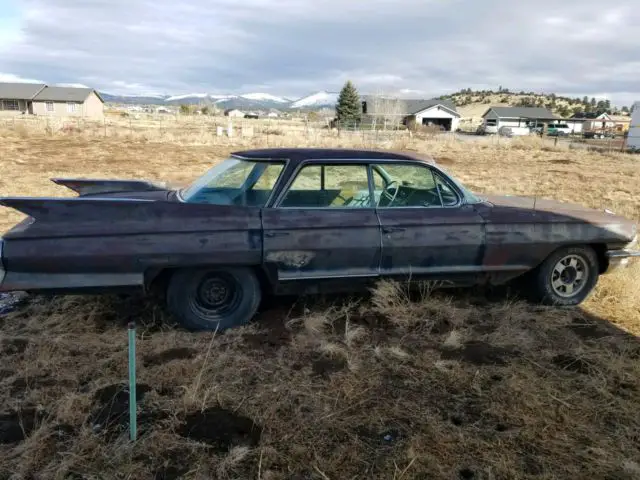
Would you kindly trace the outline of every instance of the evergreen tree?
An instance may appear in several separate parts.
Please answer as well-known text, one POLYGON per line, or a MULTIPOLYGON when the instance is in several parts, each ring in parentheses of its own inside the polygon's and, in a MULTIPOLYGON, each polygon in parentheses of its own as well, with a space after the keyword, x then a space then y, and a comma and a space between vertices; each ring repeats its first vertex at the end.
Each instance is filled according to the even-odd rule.
POLYGON ((337 119, 339 123, 350 122, 358 122, 361 118, 362 107, 359 95, 355 87, 351 81, 347 81, 341 91, 338 98, 336 107, 337 119))
POLYGON ((588 96, 584 96, 582 102, 584 105, 588 105, 589 103, 589 101, 588 96))
POLYGON ((623 106, 621 109, 622 112, 625 113, 629 113, 630 110, 628 106, 623 106))
POLYGON ((593 97, 592 96, 590 103, 591 107, 595 109, 596 105, 597 107, 597 102, 595 98, 593 97))

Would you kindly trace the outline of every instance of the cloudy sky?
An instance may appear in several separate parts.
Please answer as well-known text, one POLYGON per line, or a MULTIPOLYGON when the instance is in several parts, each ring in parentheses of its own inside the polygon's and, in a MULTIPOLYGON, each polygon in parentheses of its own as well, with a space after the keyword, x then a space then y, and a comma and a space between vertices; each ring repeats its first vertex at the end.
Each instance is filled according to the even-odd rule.
POLYGON ((134 94, 235 93, 264 92, 296 98, 320 90, 337 91, 346 79, 353 80, 361 92, 401 92, 414 97, 429 97, 464 88, 498 87, 604 97, 621 106, 640 99, 640 44, 637 29, 640 24, 639 0, 618 0, 609 4, 600 0, 566 0, 548 3, 534 0, 219 0, 0 0, 0 81, 27 79, 56 83, 81 83, 109 93, 134 94))

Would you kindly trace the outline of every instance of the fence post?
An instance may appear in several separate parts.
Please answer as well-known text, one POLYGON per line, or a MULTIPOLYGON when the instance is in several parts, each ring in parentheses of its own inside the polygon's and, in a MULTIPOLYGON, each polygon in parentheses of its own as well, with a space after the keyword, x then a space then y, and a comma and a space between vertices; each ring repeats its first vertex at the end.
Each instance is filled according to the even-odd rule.
POLYGON ((136 338, 135 322, 130 322, 128 326, 128 341, 129 378, 129 412, 130 434, 130 440, 135 443, 137 436, 137 406, 136 383, 136 350, 135 346, 136 338))
POLYGON ((559 135, 556 135, 554 141, 554 146, 557 146, 558 140, 559 135))
POLYGON ((107 137, 107 127, 106 118, 103 119, 104 129, 104 137, 107 137))

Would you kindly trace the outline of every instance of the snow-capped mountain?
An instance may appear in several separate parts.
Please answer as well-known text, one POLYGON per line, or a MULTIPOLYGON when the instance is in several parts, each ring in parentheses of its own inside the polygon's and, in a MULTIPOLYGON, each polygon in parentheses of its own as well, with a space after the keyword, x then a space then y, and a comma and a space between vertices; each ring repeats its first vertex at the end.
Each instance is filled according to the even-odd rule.
POLYGON ((280 97, 265 93, 250 93, 246 94, 243 94, 239 96, 248 100, 263 101, 269 101, 279 103, 290 103, 290 100, 283 97, 280 97))
POLYGON ((320 91, 294 101, 287 98, 266 93, 256 92, 236 95, 230 94, 194 93, 175 95, 114 95, 106 93, 100 93, 105 101, 124 104, 171 105, 187 104, 192 105, 213 105, 221 109, 229 109, 233 108, 254 110, 267 109, 310 109, 335 106, 338 94, 324 91, 320 91))
POLYGON ((289 108, 308 108, 329 107, 333 107, 337 103, 338 93, 332 92, 320 91, 292 102, 289 106, 289 108))

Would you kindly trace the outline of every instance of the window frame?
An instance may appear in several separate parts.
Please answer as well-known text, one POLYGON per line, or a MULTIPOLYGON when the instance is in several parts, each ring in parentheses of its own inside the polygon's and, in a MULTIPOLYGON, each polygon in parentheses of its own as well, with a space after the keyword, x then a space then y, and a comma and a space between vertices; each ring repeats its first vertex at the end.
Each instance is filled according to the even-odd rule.
POLYGON ((2 107, 0 110, 5 111, 20 111, 20 107, 19 100, 17 99, 4 99, 0 101, 2 107), (15 108, 9 108, 9 105, 15 106, 15 108))
MULTIPOLYGON (((271 198, 272 202, 267 203, 264 208, 272 208, 293 210, 297 209, 326 210, 339 210, 394 209, 430 209, 439 208, 448 209, 461 207, 467 203, 465 195, 444 171, 432 165, 423 162, 407 160, 387 159, 337 159, 309 159, 301 161, 293 170, 286 180, 281 176, 279 180, 282 185, 277 185, 278 189, 277 195, 271 198), (299 173, 304 167, 313 165, 323 166, 336 165, 359 165, 367 167, 367 172, 370 200, 370 207, 289 207, 281 206, 282 202, 299 173), (448 206, 443 205, 437 206, 414 206, 380 207, 375 204, 375 190, 372 170, 385 164, 392 165, 404 165, 417 166, 427 169, 434 177, 434 181, 438 177, 450 188, 457 198, 457 204, 448 206)), ((380 173, 384 181, 389 179, 380 173)), ((438 192, 442 202, 441 193, 438 192)))
POLYGON ((66 108, 67 106, 67 113, 76 113, 79 111, 79 107, 80 103, 78 102, 74 102, 68 101, 70 102, 65 102, 67 103, 66 108))
MULTIPOLYGON (((413 209, 417 208, 422 209, 451 208, 458 208, 464 204, 464 196, 452 182, 448 178, 444 173, 434 168, 430 165, 415 162, 405 161, 394 161, 392 165, 405 165, 427 169, 432 176, 434 181, 434 184, 437 188, 437 179, 440 178, 456 196, 457 202, 453 205, 444 205, 440 189, 437 189, 441 205, 435 206, 420 205, 410 206, 376 206, 377 209, 413 209)), ((374 170, 381 163, 376 161, 371 161, 369 165, 370 170, 374 170)), ((389 181, 385 176, 378 172, 385 182, 389 181)))
POLYGON ((53 101, 45 101, 45 111, 48 113, 55 112, 55 106, 53 101), (51 108, 48 107, 51 106, 51 108))
POLYGON ((358 210, 375 209, 376 205, 374 203, 372 179, 370 169, 370 162, 356 159, 347 159, 337 161, 333 159, 309 159, 301 162, 290 175, 287 181, 282 187, 271 208, 293 210, 298 209, 327 210, 331 211, 340 210, 358 210), (367 183, 369 194, 369 206, 361 207, 350 207, 338 206, 328 207, 292 206, 290 207, 281 205, 284 200, 292 185, 300 173, 305 167, 314 166, 319 166, 321 170, 320 187, 324 189, 326 180, 325 175, 325 167, 330 166, 350 166, 348 165, 364 167, 367 175, 367 183))

